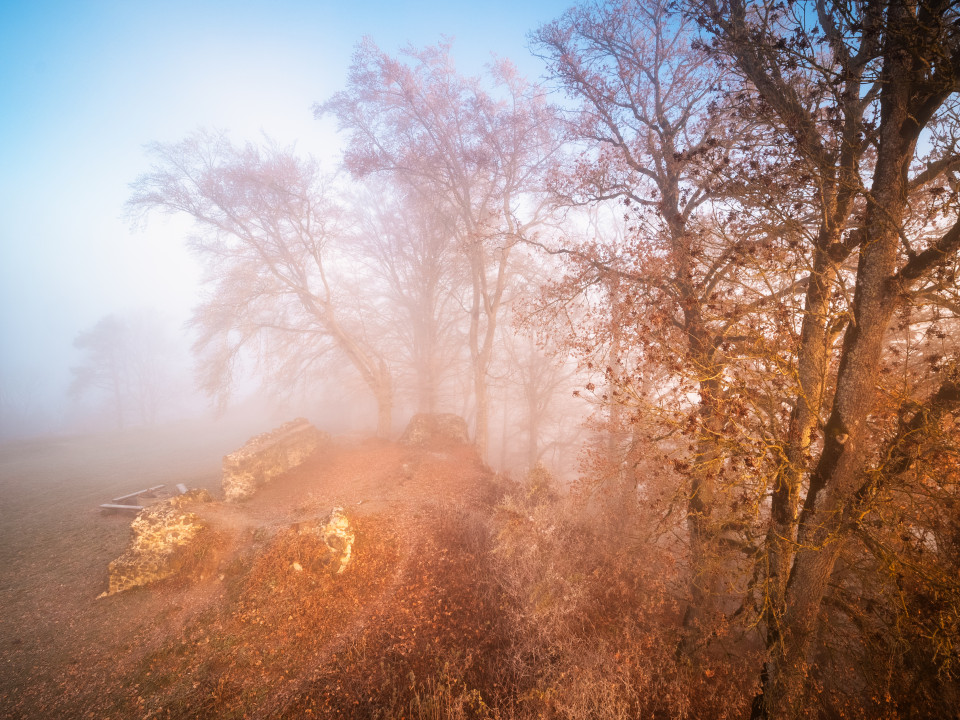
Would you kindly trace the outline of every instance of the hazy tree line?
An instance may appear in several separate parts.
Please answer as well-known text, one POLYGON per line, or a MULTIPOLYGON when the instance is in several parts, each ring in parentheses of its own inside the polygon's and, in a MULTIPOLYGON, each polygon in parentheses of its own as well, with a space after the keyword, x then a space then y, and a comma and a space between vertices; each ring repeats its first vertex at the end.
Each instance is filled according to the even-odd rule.
POLYGON ((191 376, 189 355, 179 333, 154 309, 107 314, 72 340, 76 354, 64 403, 63 388, 40 368, 24 369, 0 378, 0 440, 22 438, 68 430, 121 429, 180 419, 201 410, 204 404, 196 399, 191 376))
POLYGON ((197 222, 191 245, 206 271, 207 297, 195 313, 202 384, 212 395, 228 392, 238 362, 249 357, 272 386, 290 391, 350 368, 377 408, 377 434, 390 436, 411 410, 459 412, 469 417, 479 450, 489 456, 518 423, 529 466, 580 427, 576 411, 568 409, 566 426, 552 418, 574 390, 594 403, 588 477, 603 488, 614 525, 675 550, 684 577, 681 655, 692 662, 724 652, 716 638, 737 626, 744 649, 759 637, 754 716, 783 718, 832 711, 826 698, 853 698, 892 711, 914 706, 947 717, 956 709, 960 626, 957 415, 960 411, 957 331, 960 166, 957 115, 960 74, 960 14, 952 2, 641 1, 583 4, 533 32, 532 47, 547 65, 547 85, 531 84, 503 61, 481 78, 459 75, 446 45, 389 56, 367 40, 357 48, 346 89, 315 108, 336 118, 347 139, 340 176, 325 174, 314 161, 277 145, 235 145, 223 134, 203 132, 153 149, 154 167, 135 182, 130 210, 186 213, 197 222))
POLYGON ((72 380, 68 392, 78 404, 88 399, 110 418, 108 424, 120 429, 130 426, 152 425, 183 411, 182 403, 189 394, 189 377, 185 372, 188 366, 180 356, 182 352, 171 331, 157 313, 145 310, 124 315, 112 314, 102 318, 90 328, 78 334, 73 344, 82 356, 81 363, 71 368, 72 380))
MULTIPOLYGON (((348 89, 316 108, 316 114, 333 113, 349 136, 343 164, 349 178, 322 171, 315 161, 272 143, 236 145, 223 133, 200 132, 178 143, 152 146, 155 167, 136 182, 129 207, 135 214, 154 210, 188 214, 198 229, 190 244, 205 269, 209 295, 194 315, 201 383, 215 397, 230 393, 238 364, 252 357, 265 381, 278 392, 293 392, 340 375, 345 360, 376 405, 378 436, 389 437, 412 412, 456 412, 470 417, 477 445, 485 454, 491 447, 490 418, 495 410, 514 426, 513 415, 522 414, 521 426, 505 432, 524 435, 523 461, 535 464, 544 452, 559 450, 546 425, 551 409, 570 395, 568 388, 542 386, 558 370, 542 358, 565 359, 554 349, 515 337, 516 308, 544 268, 524 241, 547 221, 550 199, 545 178, 556 166, 562 144, 558 117, 541 90, 521 79, 507 62, 494 67, 484 79, 458 75, 446 45, 391 58, 367 41, 356 51, 348 89), (494 394, 511 384, 510 413, 494 405, 494 394)), ((567 423, 552 433, 577 433, 577 422, 567 423)))

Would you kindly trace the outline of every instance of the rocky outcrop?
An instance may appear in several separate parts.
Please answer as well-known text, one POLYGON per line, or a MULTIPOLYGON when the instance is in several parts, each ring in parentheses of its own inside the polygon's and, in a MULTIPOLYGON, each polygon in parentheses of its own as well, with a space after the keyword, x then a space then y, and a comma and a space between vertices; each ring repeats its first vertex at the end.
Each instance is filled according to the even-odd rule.
POLYGON ((109 565, 109 588, 100 597, 108 596, 135 587, 146 585, 174 575, 181 571, 190 559, 195 545, 206 527, 197 515, 189 510, 190 506, 212 500, 210 493, 205 490, 192 490, 147 508, 140 512, 131 525, 133 535, 126 551, 109 565))
POLYGON ((469 444, 469 440, 466 422, 460 416, 453 414, 431 414, 421 413, 413 416, 400 439, 401 444, 418 447, 431 446, 439 446, 453 444, 469 444))
MULTIPOLYGON (((316 542, 318 546, 322 544, 324 552, 320 554, 315 553, 311 554, 300 553, 300 559, 313 558, 315 564, 319 564, 316 558, 324 557, 324 565, 328 558, 336 568, 335 573, 340 574, 346 569, 352 557, 352 550, 355 539, 355 535, 347 517, 341 507, 334 507, 329 516, 318 522, 297 525, 297 534, 302 538, 307 538, 316 542)), ((294 561, 291 566, 296 571, 302 571, 306 568, 300 561, 294 561)), ((316 570, 320 567, 309 567, 305 569, 316 570)))
POLYGON ((222 486, 226 501, 233 502, 244 500, 254 495, 261 486, 281 474, 301 464, 321 445, 329 441, 329 435, 317 429, 305 419, 301 418, 287 423, 272 431, 252 438, 242 448, 223 458, 222 486))

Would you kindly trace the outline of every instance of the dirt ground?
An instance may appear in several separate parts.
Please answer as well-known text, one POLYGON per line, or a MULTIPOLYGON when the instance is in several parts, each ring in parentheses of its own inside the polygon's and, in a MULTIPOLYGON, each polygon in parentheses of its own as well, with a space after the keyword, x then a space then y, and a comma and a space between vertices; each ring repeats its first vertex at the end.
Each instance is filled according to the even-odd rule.
POLYGON ((132 430, 113 434, 38 439, 0 444, 0 717, 46 717, 42 699, 70 676, 111 661, 129 645, 137 628, 152 621, 155 614, 165 612, 162 601, 145 594, 134 602, 109 608, 96 598, 107 587, 107 564, 121 553, 129 537, 130 516, 105 514, 97 507, 111 498, 151 486, 178 483, 218 491, 222 456, 239 447, 256 429, 246 422, 189 422, 161 428, 132 430))
MULTIPOLYGON (((207 488, 219 497, 220 459, 261 429, 227 425, 194 425, 113 435, 39 440, 0 445, 0 718, 114 717, 110 708, 120 707, 110 698, 131 695, 124 683, 148 657, 188 627, 196 627, 223 597, 224 586, 214 577, 195 583, 171 581, 98 600, 107 585, 107 565, 123 551, 129 537, 130 516, 102 514, 97 505, 116 496, 161 483, 207 488)), ((445 502, 436 478, 463 477, 464 488, 444 480, 439 484, 460 502, 476 485, 473 481, 486 470, 463 473, 471 464, 469 454, 417 453, 397 445, 339 441, 311 461, 266 487, 252 501, 236 506, 215 502, 201 510, 216 528, 221 554, 233 552, 254 532, 270 532, 343 505, 352 517, 393 514, 409 525, 400 533, 415 536, 419 505, 445 502)))

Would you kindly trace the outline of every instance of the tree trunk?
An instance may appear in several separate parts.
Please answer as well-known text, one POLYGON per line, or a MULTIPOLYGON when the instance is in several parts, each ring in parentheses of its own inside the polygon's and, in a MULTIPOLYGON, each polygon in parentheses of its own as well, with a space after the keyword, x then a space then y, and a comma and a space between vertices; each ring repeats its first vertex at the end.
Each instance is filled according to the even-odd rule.
POLYGON ((377 437, 386 439, 392 434, 393 387, 389 369, 384 359, 367 351, 350 335, 343 330, 330 310, 317 314, 324 327, 331 335, 359 373, 374 397, 378 408, 377 437))
MULTIPOLYGON (((829 329, 829 311, 830 289, 837 268, 822 249, 829 247, 833 238, 822 228, 814 254, 814 265, 807 290, 798 356, 798 394, 791 412, 786 445, 781 452, 781 463, 773 484, 770 525, 766 536, 767 574, 763 617, 766 627, 766 646, 769 653, 775 653, 782 641, 781 625, 786 587, 794 554, 798 504, 802 481, 808 466, 807 454, 811 444, 812 434, 820 419, 830 359, 830 351, 834 338, 829 329)), ((771 668, 767 667, 764 674, 769 675, 771 668)))
POLYGON ((414 345, 417 391, 417 412, 432 414, 436 412, 437 404, 437 379, 439 374, 437 369, 435 333, 432 320, 428 318, 412 318, 414 329, 414 345))
POLYGON ((417 409, 418 413, 425 413, 432 414, 436 412, 436 397, 435 382, 433 379, 433 374, 428 363, 420 362, 417 368, 417 409))
POLYGON ((489 405, 487 381, 487 373, 493 350, 501 298, 505 285, 505 274, 508 250, 504 249, 499 262, 496 285, 492 293, 487 286, 486 270, 483 257, 484 247, 477 240, 470 253, 473 296, 470 313, 469 344, 472 362, 475 406, 475 430, 474 441, 481 459, 487 459, 489 435, 489 405))
MULTIPOLYGON (((914 112, 911 106, 918 69, 911 54, 897 47, 905 39, 894 32, 885 53, 881 107, 882 126, 870 205, 862 228, 865 234, 858 265, 852 321, 845 334, 832 410, 825 429, 824 448, 811 476, 798 527, 796 555, 785 592, 781 639, 769 660, 763 690, 763 702, 769 717, 792 719, 800 715, 822 602, 834 565, 853 525, 850 515, 866 454, 867 420, 875 401, 880 357, 886 330, 898 302, 892 283, 907 192, 907 171, 916 140, 914 112)), ((904 28, 908 8, 897 4, 891 6, 889 22, 893 28, 904 28)))
POLYGON ((687 506, 687 525, 689 537, 691 565, 691 599, 684 616, 684 626, 688 632, 683 648, 689 652, 699 642, 716 584, 718 554, 712 525, 717 474, 723 462, 724 457, 720 442, 723 428, 723 420, 720 416, 718 402, 719 385, 712 371, 700 385, 700 404, 698 409, 701 425, 697 440, 693 467, 690 472, 690 487, 687 506))
POLYGON ((384 439, 388 439, 392 433, 392 399, 388 397, 384 399, 379 397, 377 399, 378 410, 377 433, 377 437, 384 439))
POLYGON ((474 442, 481 458, 485 460, 487 456, 489 433, 489 409, 488 392, 486 380, 486 365, 476 362, 474 369, 475 422, 474 442))
POLYGON ((539 433, 540 413, 538 405, 538 400, 534 388, 528 386, 528 425, 527 432, 528 436, 527 449, 527 466, 531 469, 536 466, 539 460, 539 433))

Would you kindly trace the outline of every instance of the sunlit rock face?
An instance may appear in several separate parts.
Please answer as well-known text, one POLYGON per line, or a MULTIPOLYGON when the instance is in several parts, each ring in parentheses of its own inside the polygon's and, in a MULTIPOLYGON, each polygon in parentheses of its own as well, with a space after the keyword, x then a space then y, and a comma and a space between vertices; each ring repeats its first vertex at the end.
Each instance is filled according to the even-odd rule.
POLYGON ((109 565, 109 588, 101 597, 114 594, 135 587, 146 585, 177 574, 189 558, 197 538, 205 529, 204 523, 187 508, 198 503, 209 502, 213 499, 208 491, 200 489, 189 492, 152 506, 140 512, 131 525, 133 535, 127 550, 109 565))
POLYGON ((421 413, 413 416, 399 441, 405 445, 420 447, 431 445, 456 444, 465 444, 469 443, 467 427, 465 420, 456 414, 431 414, 421 413))
POLYGON ((329 435, 317 429, 305 419, 301 418, 287 423, 272 431, 252 438, 241 448, 223 459, 222 486, 226 501, 235 502, 247 499, 256 493, 259 487, 281 474, 301 464, 322 444, 329 441, 329 435))
POLYGON ((298 535, 316 542, 319 548, 323 548, 323 553, 301 553, 300 558, 307 566, 298 561, 292 562, 291 567, 298 572, 307 569, 317 571, 322 569, 321 565, 326 565, 331 561, 337 575, 345 571, 351 559, 355 535, 347 517, 341 507, 334 507, 328 517, 317 522, 301 524, 296 528, 298 535))

